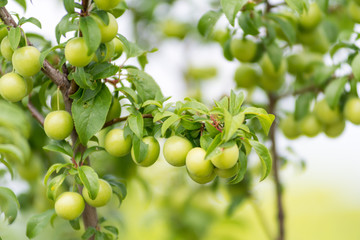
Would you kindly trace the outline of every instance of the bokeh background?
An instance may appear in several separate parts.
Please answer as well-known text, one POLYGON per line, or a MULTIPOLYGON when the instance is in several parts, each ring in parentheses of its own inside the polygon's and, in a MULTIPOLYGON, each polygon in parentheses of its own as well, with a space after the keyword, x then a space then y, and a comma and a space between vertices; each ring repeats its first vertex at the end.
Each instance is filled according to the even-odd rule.
MULTIPOLYGON (((128 195, 116 214, 111 210, 119 204, 114 200, 111 205, 100 209, 100 214, 117 223, 120 228, 120 239, 134 240, 141 239, 158 239, 255 240, 268 239, 261 221, 262 218, 270 234, 274 236, 276 229, 274 191, 271 177, 260 183, 253 183, 253 199, 247 200, 237 208, 232 216, 224 215, 230 200, 223 186, 214 191, 210 186, 200 186, 192 181, 184 174, 186 170, 170 167, 161 156, 159 161, 149 168, 139 170, 140 179, 134 179, 128 182, 128 195)), ((281 178, 284 184, 287 235, 289 240, 341 240, 360 240, 360 167, 359 146, 360 127, 347 123, 344 133, 336 139, 329 139, 323 133, 312 139, 303 137, 290 141, 277 133, 279 153, 289 156, 289 162, 281 172, 281 178)), ((197 83, 202 93, 202 99, 209 104, 215 99, 227 94, 235 87, 233 76, 237 63, 225 60, 219 44, 204 42, 195 30, 182 40, 171 38, 161 41, 161 22, 169 19, 173 19, 195 25, 202 15, 212 7, 210 1, 202 0, 178 0, 171 7, 165 3, 158 5, 154 12, 157 24, 139 27, 137 34, 133 29, 135 16, 130 10, 118 19, 120 33, 132 41, 136 41, 150 49, 155 47, 159 50, 148 55, 149 63, 146 70, 159 84, 165 96, 172 96, 172 101, 182 100, 186 96, 196 94, 196 87, 183 80, 187 69, 192 66, 201 67, 216 67, 217 75, 211 79, 197 83), (149 42, 144 42, 144 36, 148 38, 149 42)), ((42 22, 42 30, 30 25, 23 26, 25 30, 42 34, 56 44, 54 28, 65 13, 62 1, 33 0, 32 4, 28 1, 27 12, 11 0, 6 8, 26 17, 34 16, 42 22)), ((10 226, 0 218, 0 235, 3 240, 25 239, 26 223, 30 216, 42 208, 28 209, 20 214, 19 218, 10 226)), ((81 239, 77 236, 66 221, 56 219, 53 228, 49 226, 37 239, 81 239)), ((19 178, 11 181, 9 175, 0 185, 11 187, 17 195, 29 190, 29 185, 19 178)), ((128 5, 140 9, 153 1, 128 0, 128 5)), ((291 98, 288 103, 283 103, 284 110, 293 106, 291 98)), ((265 97, 255 91, 252 96, 261 99, 265 97)), ((103 161, 114 161, 101 156, 103 161)), ((37 194, 46 194, 41 191, 37 194)))

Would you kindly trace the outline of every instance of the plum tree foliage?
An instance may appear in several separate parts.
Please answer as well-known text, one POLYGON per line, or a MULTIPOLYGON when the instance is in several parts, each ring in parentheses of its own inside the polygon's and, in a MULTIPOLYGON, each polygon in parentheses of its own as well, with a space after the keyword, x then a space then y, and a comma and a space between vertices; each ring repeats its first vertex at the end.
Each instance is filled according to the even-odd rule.
MULTIPOLYGON (((360 124, 360 107, 357 86, 360 75, 360 56, 354 40, 359 34, 353 31, 355 23, 359 22, 360 5, 358 0, 289 0, 273 3, 269 0, 211 0, 211 9, 195 22, 190 23, 174 19, 155 18, 156 8, 162 4, 170 7, 177 1, 135 0, 137 7, 129 7, 124 0, 62 0, 66 13, 55 27, 56 44, 49 42, 42 36, 24 31, 23 24, 34 24, 41 29, 41 22, 34 17, 22 17, 8 9, 6 0, 0 2, 1 77, 0 82, 0 161, 13 177, 16 172, 24 172, 24 166, 35 166, 44 163, 39 169, 47 169, 43 180, 48 208, 29 220, 26 233, 28 238, 34 238, 56 215, 68 221, 77 232, 82 221, 84 226, 83 239, 117 239, 118 229, 105 223, 98 215, 97 207, 108 205, 114 195, 119 203, 126 200, 126 181, 137 168, 153 166, 162 154, 167 162, 185 173, 195 182, 201 184, 226 185, 232 199, 228 209, 229 214, 250 195, 250 183, 255 174, 246 166, 251 152, 257 154, 261 168, 261 181, 273 171, 277 193, 278 223, 277 239, 283 240, 285 235, 282 200, 282 186, 279 176, 279 169, 285 156, 280 156, 276 148, 276 134, 279 126, 286 138, 295 139, 301 136, 314 137, 323 132, 331 138, 341 135, 347 123, 360 124), (172 103, 170 97, 164 96, 159 85, 145 70, 149 55, 156 51, 158 36, 186 42, 188 38, 201 39, 202 43, 217 43, 222 50, 225 59, 238 65, 232 74, 236 88, 207 106, 201 98, 201 82, 216 77, 218 73, 217 67, 188 67, 184 76, 189 86, 197 86, 194 96, 172 103), (118 25, 125 11, 131 11, 134 17, 133 27, 137 38, 135 43, 123 35, 118 25), (285 111, 278 111, 279 103, 295 97, 294 107, 285 111), (32 164, 34 153, 52 157, 51 161, 32 164), (112 156, 127 174, 119 174, 115 166, 105 167, 112 156), (335 56, 345 49, 346 57, 339 61, 335 56), (351 66, 352 72, 337 71, 345 65, 351 66), (265 96, 266 102, 257 102, 256 93, 265 96), (229 21, 222 25, 218 20, 223 16, 229 21), (161 138, 166 139, 161 153, 161 138), (333 60, 331 65, 325 58, 333 60), (266 146, 272 146, 271 152, 266 146)), ((0 209, 11 224, 15 220, 20 204, 11 189, 0 187, 0 197, 5 202, 0 209)), ((41 176, 31 176, 28 181, 33 181, 41 176)), ((24 1, 16 0, 20 4, 26 9, 24 1)))

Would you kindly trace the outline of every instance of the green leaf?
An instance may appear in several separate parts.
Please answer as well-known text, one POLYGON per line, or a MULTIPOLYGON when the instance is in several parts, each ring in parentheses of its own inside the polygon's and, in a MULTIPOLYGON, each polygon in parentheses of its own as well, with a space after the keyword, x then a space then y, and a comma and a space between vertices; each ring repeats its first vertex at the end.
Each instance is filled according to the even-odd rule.
POLYGON ((296 99, 295 108, 295 118, 296 120, 300 120, 304 117, 309 113, 311 101, 315 98, 314 93, 310 92, 297 96, 299 97, 296 99))
POLYGON ((198 112, 202 114, 209 115, 209 110, 206 105, 195 100, 190 98, 186 98, 187 102, 184 104, 182 106, 179 110, 180 114, 181 113, 184 111, 193 111, 198 112))
POLYGON ((84 89, 88 89, 89 88, 93 89, 96 87, 96 83, 91 81, 92 79, 92 75, 84 71, 84 68, 80 67, 77 67, 75 71, 68 75, 69 80, 74 80, 79 87, 84 89))
POLYGON ((105 25, 108 25, 109 23, 109 16, 106 11, 102 10, 95 10, 93 13, 97 15, 102 21, 105 25))
POLYGON ((81 237, 81 239, 82 239, 86 240, 91 238, 97 231, 94 227, 88 227, 84 233, 81 237))
POLYGON ((259 19, 259 15, 254 12, 246 11, 241 14, 238 20, 240 26, 244 32, 245 35, 249 34, 252 35, 258 35, 259 33, 259 29, 261 24, 261 20, 259 19))
POLYGON ((351 63, 352 71, 354 75, 355 79, 358 79, 356 80, 360 81, 360 54, 358 53, 355 57, 351 63))
POLYGON ((205 160, 209 160, 215 156, 221 153, 220 149, 218 147, 223 143, 222 134, 217 134, 219 135, 216 135, 214 139, 213 139, 211 143, 208 147, 206 151, 205 160))
POLYGON ((5 7, 7 5, 8 1, 6 0, 0 0, 0 7, 5 7))
POLYGON ((122 87, 115 89, 115 91, 119 91, 123 93, 123 94, 127 96, 128 100, 134 104, 136 104, 140 102, 141 102, 141 98, 140 100, 139 97, 137 93, 132 89, 128 87, 122 87))
POLYGON ((92 75, 93 80, 102 79, 104 79, 115 75, 119 71, 119 67, 107 62, 101 62, 103 63, 99 63, 92 66, 91 67, 88 71, 89 74, 92 75))
POLYGON ((246 154, 242 151, 240 149, 239 153, 239 157, 240 169, 237 175, 230 181, 229 180, 229 184, 236 184, 242 181, 245 175, 247 168, 247 159, 246 154))
POLYGON ((156 96, 157 97, 163 98, 163 96, 160 88, 153 78, 149 75, 143 71, 138 69, 127 69, 128 75, 128 80, 133 83, 142 100, 144 101, 149 100, 156 100, 156 96))
POLYGON ((235 18, 237 14, 241 9, 248 1, 249 0, 220 0, 220 3, 224 13, 227 18, 232 26, 234 26, 235 18))
POLYGON ((244 113, 240 113, 234 116, 233 116, 226 110, 225 109, 224 116, 224 127, 223 132, 224 130, 224 134, 223 138, 225 142, 229 141, 233 136, 239 128, 243 122, 245 118, 245 114, 244 113))
POLYGON ((21 163, 24 163, 25 161, 25 159, 23 153, 20 148, 12 144, 0 144, 0 153, 3 153, 10 154, 10 156, 15 158, 15 160, 21 163))
POLYGON ((344 91, 344 88, 347 82, 347 77, 341 77, 343 78, 339 78, 331 82, 325 89, 325 98, 329 106, 333 109, 337 106, 338 106, 339 102, 341 96, 344 91))
POLYGON ((127 118, 127 122, 130 128, 135 135, 140 139, 142 139, 143 135, 144 123, 142 116, 140 112, 136 112, 136 114, 134 114, 130 115, 128 119, 127 118))
POLYGON ((100 86, 100 90, 98 94, 94 97, 90 99, 83 100, 83 98, 78 99, 73 101, 72 110, 73 116, 76 130, 79 136, 80 142, 84 145, 86 145, 90 138, 96 133, 101 130, 106 121, 106 117, 110 107, 112 99, 112 96, 108 88, 104 84, 100 86))
POLYGON ((8 129, 14 129, 20 134, 27 138, 31 135, 30 134, 31 129, 30 122, 27 116, 23 110, 22 108, 21 108, 17 105, 13 103, 8 102, 4 100, 0 100, 0 107, 1 111, 0 118, 0 126, 6 127, 8 129))
POLYGON ((0 162, 3 163, 10 173, 11 177, 12 180, 14 178, 14 174, 11 164, 10 164, 5 160, 4 156, 0 156, 0 162))
POLYGON ((49 223, 51 219, 55 214, 55 210, 54 209, 50 209, 43 213, 32 216, 29 220, 26 227, 26 236, 31 239, 35 237, 44 230, 44 229, 49 223))
POLYGON ((125 52, 128 59, 134 57, 138 57, 144 54, 146 51, 142 49, 135 43, 128 41, 123 35, 119 34, 118 35, 118 36, 123 45, 124 52, 125 52))
POLYGON ((251 140, 248 141, 255 150, 261 161, 263 171, 262 176, 260 181, 264 180, 269 174, 271 172, 272 164, 272 159, 268 149, 261 143, 257 141, 251 140))
POLYGON ((20 205, 17 199, 15 194, 8 188, 4 187, 0 187, 0 211, 4 213, 5 217, 8 221, 9 224, 14 223, 12 222, 16 219, 18 210, 20 207, 20 205))
POLYGON ((99 46, 101 42, 101 33, 99 28, 95 20, 90 16, 85 16, 87 17, 81 17, 80 20, 80 29, 82 33, 85 40, 86 44, 88 47, 88 53, 86 54, 90 55, 96 51, 99 46))
POLYGON ((134 150, 134 155, 135 159, 134 160, 138 163, 139 163, 143 162, 146 156, 148 149, 148 145, 143 142, 142 140, 137 137, 134 137, 133 139, 133 143, 132 143, 134 150))
POLYGON ((64 48, 65 46, 65 44, 61 44, 56 46, 55 46, 41 52, 39 61, 40 61, 41 66, 43 67, 43 63, 47 56, 49 54, 55 50, 60 48, 64 48))
POLYGON ((249 114, 254 115, 258 118, 263 129, 265 134, 267 135, 269 132, 271 126, 275 118, 275 116, 271 114, 268 114, 264 109, 260 108, 252 107, 247 107, 249 108, 245 108, 243 112, 245 115, 249 114))
POLYGON ((278 47, 275 43, 271 43, 271 44, 267 46, 267 52, 269 57, 271 61, 274 66, 275 71, 278 71, 281 65, 283 55, 282 50, 282 49, 278 47))
POLYGON ((120 203, 126 197, 127 193, 126 185, 124 180, 116 177, 112 175, 106 175, 102 178, 105 180, 109 183, 112 188, 114 193, 118 196, 120 203))
POLYGON ((291 46, 293 44, 294 44, 296 40, 296 31, 291 23, 287 20, 274 14, 268 14, 268 17, 276 22, 279 26, 281 30, 286 37, 291 46))
POLYGON ((88 166, 82 166, 78 168, 79 177, 84 186, 88 191, 89 192, 89 196, 91 199, 95 199, 97 196, 99 189, 99 178, 97 174, 94 170, 94 169, 88 166))
POLYGON ((49 144, 43 147, 44 151, 45 150, 62 153, 71 157, 73 156, 73 151, 70 145, 65 141, 54 141, 49 144))
POLYGON ((308 4, 308 0, 285 0, 285 1, 288 5, 291 8, 300 14, 302 14, 305 9, 306 11, 308 4))
POLYGON ((174 124, 180 120, 183 117, 176 114, 175 114, 173 115, 164 121, 161 128, 161 135, 164 136, 165 136, 167 129, 171 127, 174 124))
POLYGON ((25 12, 27 8, 26 1, 25 0, 15 0, 15 2, 17 2, 24 10, 25 12))
POLYGON ((50 181, 47 188, 47 197, 50 199, 55 201, 56 199, 58 190, 60 186, 61 186, 65 179, 67 175, 63 173, 63 174, 57 176, 50 180, 50 181))
POLYGON ((47 185, 49 177, 50 177, 52 173, 56 171, 57 174, 62 168, 68 167, 72 165, 72 163, 67 163, 63 164, 57 163, 58 164, 53 164, 48 170, 44 178, 44 185, 47 185))
POLYGON ((231 93, 229 101, 229 112, 233 115, 238 115, 236 114, 240 113, 242 104, 243 104, 245 97, 243 92, 238 93, 240 94, 234 94, 236 93, 232 90, 231 89, 231 93))
POLYGON ((60 21, 57 25, 55 29, 55 31, 57 43, 60 43, 60 40, 61 36, 65 36, 66 33, 72 31, 77 31, 79 28, 78 23, 79 25, 78 19, 74 20, 72 19, 78 16, 77 13, 72 13, 74 14, 66 14, 60 21))
POLYGON ((20 42, 21 38, 21 29, 18 27, 14 28, 11 28, 8 34, 10 45, 13 51, 15 51, 17 48, 20 42))
POLYGON ((221 16, 221 12, 211 11, 209 11, 203 15, 200 19, 197 26, 198 30, 202 36, 207 37, 211 34, 216 23, 220 17, 221 16))
POLYGON ((164 111, 166 112, 158 112, 154 117, 153 121, 154 123, 161 120, 161 119, 172 116, 173 114, 174 116, 174 113, 169 111, 164 111))
POLYGON ((86 159, 88 157, 93 153, 99 151, 101 151, 106 150, 102 147, 98 146, 92 146, 94 147, 87 148, 84 153, 82 157, 82 159, 86 159))
POLYGON ((80 230, 80 220, 81 219, 77 218, 73 220, 70 220, 69 222, 71 226, 74 230, 80 230))
POLYGON ((74 13, 75 11, 75 4, 74 0, 64 0, 64 6, 67 12, 70 13, 74 13))
POLYGON ((31 17, 27 19, 23 17, 23 18, 20 19, 18 25, 22 25, 28 22, 33 24, 39 28, 41 29, 42 27, 41 22, 37 19, 33 17, 31 17))

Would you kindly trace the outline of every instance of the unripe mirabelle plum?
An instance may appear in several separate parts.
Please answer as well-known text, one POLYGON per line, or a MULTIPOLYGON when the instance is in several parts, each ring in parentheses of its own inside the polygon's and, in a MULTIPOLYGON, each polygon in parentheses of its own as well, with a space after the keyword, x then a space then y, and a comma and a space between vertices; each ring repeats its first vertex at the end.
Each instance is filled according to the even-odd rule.
POLYGON ((344 109, 344 114, 345 118, 354 124, 359 125, 360 123, 360 99, 358 98, 350 98, 346 103, 344 109))
POLYGON ((72 39, 68 42, 67 43, 65 47, 65 57, 69 62, 72 65, 76 67, 83 67, 89 64, 92 60, 94 56, 94 53, 88 55, 88 47, 85 42, 85 39, 81 37, 77 37, 72 39))
POLYGON ((331 109, 326 100, 327 99, 321 99, 323 100, 319 101, 316 103, 314 108, 314 112, 319 121, 327 125, 333 124, 340 121, 341 117, 341 115, 338 107, 334 108, 336 109, 331 109))
POLYGON ((0 78, 0 93, 3 98, 9 101, 13 102, 17 102, 23 99, 28 93, 28 85, 24 78, 19 75, 16 73, 11 72, 4 75, 0 78))
POLYGON ((187 153, 193 148, 191 142, 187 139, 182 137, 176 136, 172 136, 166 140, 164 144, 163 150, 163 154, 166 161, 170 164, 174 166, 184 166, 185 164, 187 153))
POLYGON ((289 139, 295 139, 300 136, 301 132, 300 131, 299 124, 295 119, 293 115, 289 114, 286 118, 282 119, 280 123, 280 128, 285 136, 286 137, 289 139))
POLYGON ((340 119, 340 120, 334 123, 327 125, 325 125, 324 132, 327 136, 331 138, 335 138, 341 135, 344 130, 346 125, 344 120, 342 119, 340 119))
POLYGON ((121 157, 126 155, 130 152, 132 143, 131 140, 130 136, 127 136, 125 140, 124 135, 124 131, 121 129, 113 129, 107 133, 105 138, 105 142, 104 143, 106 151, 111 155, 117 157, 121 157))
POLYGON ((104 10, 111 10, 111 9, 116 7, 120 2, 122 0, 94 0, 95 3, 98 8, 104 10))
POLYGON ((255 57, 257 53, 257 45, 254 41, 247 39, 233 39, 230 44, 230 50, 233 56, 237 59, 242 62, 251 62, 255 57))
POLYGON ((214 171, 209 175, 204 177, 200 177, 192 174, 193 173, 188 172, 189 177, 194 181, 197 183, 201 184, 205 184, 211 182, 216 176, 215 172, 214 171))
POLYGON ((57 110, 59 111, 53 111, 48 114, 45 119, 44 124, 44 129, 47 136, 55 140, 62 140, 68 137, 71 133, 73 129, 73 120, 70 114, 66 111, 62 110, 57 110))
POLYGON ((312 2, 314 3, 311 3, 307 12, 305 10, 303 13, 300 17, 299 20, 299 25, 301 29, 307 30, 311 30, 318 26, 322 19, 322 12, 317 3, 316 2, 312 2))
POLYGON ((1 54, 7 61, 11 61, 12 60, 12 56, 14 52, 11 47, 10 42, 8 38, 8 36, 6 36, 2 39, 0 49, 1 50, 1 54))
POLYGON ((309 137, 314 137, 320 133, 322 129, 322 125, 321 124, 315 116, 316 115, 310 114, 306 116, 302 119, 300 123, 300 127, 302 134, 303 134, 309 137))
POLYGON ((114 54, 113 59, 117 59, 118 58, 122 55, 123 51, 123 45, 121 41, 116 37, 111 41, 113 41, 115 49, 114 48, 115 53, 114 54))
POLYGON ((85 204, 83 198, 79 193, 73 192, 64 192, 56 199, 55 206, 55 211, 57 215, 67 220, 73 220, 79 217, 82 213, 85 207, 85 204))
POLYGON ((196 147, 189 151, 186 157, 186 165, 187 169, 191 175, 196 177, 203 178, 207 177, 213 174, 214 170, 214 167, 210 160, 205 160, 206 151, 202 148, 196 147))
POLYGON ((228 169, 223 169, 215 168, 214 170, 217 176, 221 177, 222 178, 230 178, 236 175, 239 171, 240 167, 240 163, 238 161, 234 166, 228 169))
POLYGON ((12 63, 15 70, 21 75, 25 77, 29 77, 34 75, 39 72, 41 68, 40 63, 40 51, 36 48, 32 46, 24 46, 26 47, 22 47, 15 50, 12 56, 12 63))
POLYGON ((144 160, 141 163, 137 162, 135 158, 134 147, 132 147, 131 151, 131 155, 134 162, 138 165, 143 167, 147 167, 152 165, 155 163, 159 156, 160 152, 160 146, 158 141, 152 136, 146 136, 148 137, 144 137, 142 140, 147 146, 148 144, 148 149, 144 160))
POLYGON ((360 5, 354 2, 355 1, 350 1, 348 5, 348 12, 350 17, 354 22, 359 23, 360 23, 360 5))
POLYGON ((235 143, 233 146, 226 148, 221 148, 221 153, 211 159, 212 164, 217 168, 222 169, 228 169, 233 167, 237 163, 239 155, 239 149, 237 145, 235 143))
POLYGON ((109 18, 109 23, 106 25, 101 18, 96 15, 91 15, 96 22, 100 30, 101 36, 101 42, 104 43, 108 42, 115 38, 116 35, 118 31, 118 24, 115 18, 112 14, 108 13, 107 14, 109 18))
POLYGON ((237 87, 242 88, 250 89, 256 86, 258 80, 260 76, 256 69, 251 66, 253 65, 247 64, 242 64, 236 69, 234 79, 236 83, 237 87))
POLYGON ((92 199, 90 198, 88 190, 84 187, 82 191, 82 194, 86 202, 90 205, 94 207, 101 207, 106 205, 110 200, 112 196, 112 189, 109 183, 106 181, 102 179, 99 179, 99 190, 97 195, 95 199, 92 199))

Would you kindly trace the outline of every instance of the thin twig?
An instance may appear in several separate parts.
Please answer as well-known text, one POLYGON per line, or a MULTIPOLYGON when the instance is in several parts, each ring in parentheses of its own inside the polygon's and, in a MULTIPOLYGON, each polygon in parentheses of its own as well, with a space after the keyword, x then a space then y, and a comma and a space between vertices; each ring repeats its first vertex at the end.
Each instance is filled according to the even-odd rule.
POLYGON ((44 124, 44 116, 41 115, 41 114, 30 101, 30 95, 29 97, 29 101, 27 105, 28 108, 32 116, 43 126, 44 124))

